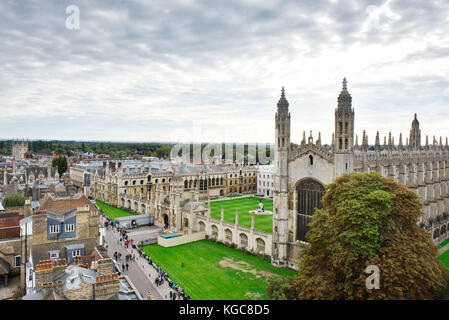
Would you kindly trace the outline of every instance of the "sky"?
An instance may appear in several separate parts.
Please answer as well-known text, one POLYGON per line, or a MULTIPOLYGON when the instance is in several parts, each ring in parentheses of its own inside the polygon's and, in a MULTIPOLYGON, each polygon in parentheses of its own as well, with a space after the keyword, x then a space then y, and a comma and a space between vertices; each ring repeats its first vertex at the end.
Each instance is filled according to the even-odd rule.
POLYGON ((381 143, 390 130, 397 143, 399 132, 408 137, 414 113, 418 115, 423 136, 449 137, 449 1, 395 0, 362 1, 346 0, 294 0, 290 1, 226 0, 221 1, 165 0, 1 0, 0 8, 0 139, 18 138, 101 141, 242 142, 274 142, 274 115, 283 85, 290 105, 292 142, 300 143, 303 131, 312 132, 316 138, 321 131, 322 142, 330 144, 334 125, 334 112, 343 77, 347 78, 355 113, 355 130, 361 144, 362 131, 366 130, 370 144, 374 143, 376 131, 380 131, 381 143))

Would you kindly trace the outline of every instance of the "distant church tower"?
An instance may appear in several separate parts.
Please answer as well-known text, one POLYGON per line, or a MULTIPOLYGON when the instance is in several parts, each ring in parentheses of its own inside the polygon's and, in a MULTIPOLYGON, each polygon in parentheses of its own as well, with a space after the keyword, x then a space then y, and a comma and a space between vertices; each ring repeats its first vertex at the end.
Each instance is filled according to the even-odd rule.
POLYGON ((354 133, 354 110, 352 107, 352 98, 347 89, 347 81, 345 77, 343 80, 343 87, 338 99, 338 105, 335 111, 335 126, 334 157, 334 179, 342 175, 353 171, 353 155, 354 133))
POLYGON ((288 162, 290 146, 290 119, 289 104, 285 97, 284 87, 282 87, 281 96, 277 105, 277 111, 275 117, 275 154, 274 158, 275 164, 275 189, 273 200, 274 200, 273 225, 273 258, 278 264, 283 265, 287 259, 287 246, 289 230, 288 221, 289 221, 288 198, 288 162))
POLYGON ((25 144, 25 141, 23 140, 20 142, 19 140, 15 141, 13 139, 12 144, 12 150, 11 155, 17 160, 24 160, 26 159, 26 155, 28 152, 28 140, 25 144))
POLYGON ((419 122, 417 119, 417 115, 415 112, 414 117, 414 121, 413 119, 412 124, 410 132, 410 139, 409 137, 410 144, 410 148, 413 150, 420 150, 421 148, 421 131, 419 128, 419 122))

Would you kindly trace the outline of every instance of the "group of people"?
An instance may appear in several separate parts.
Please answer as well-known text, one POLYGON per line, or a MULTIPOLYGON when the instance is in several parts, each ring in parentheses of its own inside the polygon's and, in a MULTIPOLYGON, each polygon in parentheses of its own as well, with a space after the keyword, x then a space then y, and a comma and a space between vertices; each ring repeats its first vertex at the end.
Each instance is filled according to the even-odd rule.
MULTIPOLYGON (((174 292, 170 291, 170 299, 175 300, 177 299, 182 300, 190 300, 190 296, 186 295, 181 287, 173 282, 169 277, 167 273, 163 271, 161 267, 154 262, 152 260, 140 247, 136 247, 139 253, 139 256, 143 257, 149 264, 155 268, 158 274, 154 281, 157 286, 161 286, 166 281, 168 285, 174 292)), ((182 266, 184 265, 182 262, 182 266)))
MULTIPOLYGON (((178 285, 171 281, 167 273, 162 270, 160 266, 153 262, 151 258, 147 256, 140 246, 135 244, 133 239, 128 239, 128 235, 125 229, 120 228, 108 217, 100 210, 101 215, 105 218, 104 227, 108 229, 114 230, 114 225, 120 236, 116 244, 123 244, 126 249, 130 246, 138 251, 139 257, 143 257, 149 264, 155 268, 158 273, 158 275, 155 279, 156 286, 161 286, 165 280, 173 291, 170 291, 170 300, 190 300, 190 296, 186 295, 183 289, 178 285)), ((122 272, 128 271, 129 267, 128 261, 136 261, 135 254, 129 254, 125 256, 126 262, 121 265, 122 272)), ((120 261, 122 255, 118 252, 114 252, 114 257, 116 261, 120 261)), ((165 225, 165 228, 162 228, 161 232, 165 231, 167 228, 165 225)), ((181 264, 184 266, 184 263, 181 264)))

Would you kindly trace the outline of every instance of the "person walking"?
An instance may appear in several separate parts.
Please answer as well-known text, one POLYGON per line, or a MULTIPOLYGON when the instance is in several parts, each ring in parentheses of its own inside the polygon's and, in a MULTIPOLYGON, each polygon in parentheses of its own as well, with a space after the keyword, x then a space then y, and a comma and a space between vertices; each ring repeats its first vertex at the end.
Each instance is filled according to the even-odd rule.
POLYGON ((125 266, 126 265, 122 264, 122 269, 123 273, 125 270, 125 266))
POLYGON ((130 264, 126 263, 126 271, 128 271, 129 265, 130 264))

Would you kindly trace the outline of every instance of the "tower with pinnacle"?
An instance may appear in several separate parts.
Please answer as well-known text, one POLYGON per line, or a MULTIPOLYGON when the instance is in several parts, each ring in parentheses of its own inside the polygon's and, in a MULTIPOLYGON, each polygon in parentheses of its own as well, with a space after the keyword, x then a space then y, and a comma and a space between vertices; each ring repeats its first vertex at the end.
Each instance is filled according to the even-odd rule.
POLYGON ((334 177, 336 178, 342 175, 353 171, 353 156, 354 134, 354 110, 352 107, 352 98, 347 89, 347 81, 344 77, 342 89, 339 95, 337 107, 335 110, 335 128, 334 137, 335 141, 333 142, 335 147, 334 152, 334 177))
POLYGON ((409 141, 411 150, 420 150, 421 148, 421 131, 419 127, 419 122, 417 119, 417 115, 415 112, 411 127, 409 141))
POLYGON ((24 160, 26 159, 26 155, 28 152, 28 141, 25 142, 24 138, 22 141, 17 140, 13 140, 12 142, 11 155, 17 160, 24 160))
POLYGON ((273 197, 273 247, 272 249, 274 262, 281 265, 285 264, 287 257, 287 249, 289 228, 288 193, 288 163, 290 147, 290 119, 289 104, 285 96, 285 90, 282 86, 281 96, 277 104, 277 111, 275 115, 275 154, 274 158, 275 168, 275 191, 273 197))

